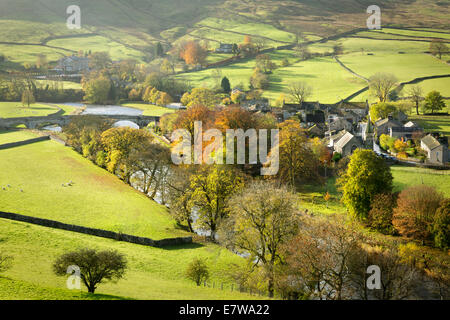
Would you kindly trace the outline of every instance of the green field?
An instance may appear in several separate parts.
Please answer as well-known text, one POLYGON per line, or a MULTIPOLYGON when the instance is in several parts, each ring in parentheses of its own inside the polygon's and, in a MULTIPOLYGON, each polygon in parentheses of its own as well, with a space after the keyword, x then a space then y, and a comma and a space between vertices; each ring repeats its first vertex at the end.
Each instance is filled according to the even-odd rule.
POLYGON ((449 136, 450 134, 450 116, 426 116, 422 115, 418 116, 417 115, 413 115, 408 118, 419 123, 427 132, 432 131, 436 132, 436 131, 440 132, 445 135, 449 136))
POLYGON ((193 245, 160 249, 132 244, 28 224, 0 219, 0 250, 14 257, 13 267, 2 275, 12 280, 0 278, 1 285, 0 298, 6 299, 112 299, 119 297, 138 299, 246 299, 256 298, 235 291, 231 292, 231 282, 225 271, 230 269, 233 263, 240 264, 243 259, 216 245, 193 245), (97 293, 111 295, 114 297, 87 295, 85 287, 81 291, 70 291, 65 289, 66 277, 55 277, 52 271, 52 263, 59 254, 86 247, 100 249, 113 249, 125 254, 129 264, 125 277, 116 284, 107 283, 99 286, 97 293), (211 277, 210 283, 215 282, 215 289, 211 288, 197 287, 185 278, 184 273, 190 261, 195 257, 206 258, 210 269, 211 277), (224 290, 219 289, 223 282, 224 290))
POLYGON ((61 221, 67 223, 114 231, 157 239, 185 235, 186 233, 176 228, 176 224, 168 214, 164 206, 159 205, 125 184, 113 175, 98 167, 72 150, 52 141, 45 141, 21 147, 0 151, 0 166, 3 168, 0 173, 0 185, 4 186, 8 184, 13 186, 5 191, 0 190, 0 210, 61 221), (71 181, 75 184, 71 187, 62 187, 67 184, 71 181))
POLYGON ((60 39, 49 41, 47 45, 66 48, 78 52, 79 50, 97 52, 104 51, 108 52, 113 60, 119 60, 134 59, 138 61, 142 61, 143 56, 142 52, 136 50, 125 46, 119 43, 107 38, 100 36, 95 36, 91 37, 84 37, 76 38, 60 39))
POLYGON ((38 116, 46 116, 58 112, 58 108, 51 105, 41 104, 33 104, 29 106, 31 107, 24 106, 19 102, 0 102, 0 117, 5 118, 27 117, 38 116))
POLYGON ((136 108, 144 111, 143 114, 145 116, 152 116, 159 117, 165 114, 175 112, 175 110, 159 106, 149 104, 139 103, 131 103, 127 104, 122 105, 125 107, 136 108))
MULTIPOLYGON (((219 246, 211 244, 197 244, 161 249, 142 246, 70 232, 0 219, 0 250, 14 257, 13 268, 5 273, 0 281, 5 288, 0 294, 0 299, 116 299, 121 297, 139 299, 250 299, 249 295, 231 292, 231 281, 226 272, 234 263, 241 264, 244 260, 219 246), (126 255, 130 265, 125 279, 116 284, 102 285, 97 292, 113 296, 94 295, 64 290, 65 279, 54 276, 51 270, 51 263, 59 254, 82 247, 118 250, 126 255), (195 257, 207 258, 211 274, 210 284, 215 283, 215 288, 199 288, 185 278, 184 273, 188 263, 195 257)), ((164 207, 157 204, 102 169, 94 165, 70 149, 54 142, 49 141, 0 151, 0 186, 12 185, 5 191, 0 188, 0 210, 56 220, 64 222, 148 237, 155 239, 187 235, 184 231, 178 229, 164 207), (74 183, 74 187, 62 187, 60 183, 68 183, 71 179, 74 183)), ((23 140, 34 136, 29 131, 0 133, 0 143, 23 140)))
POLYGON ((0 145, 14 142, 27 140, 32 139, 38 137, 38 135, 28 130, 18 130, 16 131, 0 131, 0 145))
POLYGON ((399 191, 411 186, 419 185, 423 184, 435 187, 439 191, 444 193, 448 198, 450 195, 450 171, 441 171, 429 169, 413 167, 409 167, 393 166, 391 168, 394 179, 394 190, 399 191))
MULTIPOLYGON (((414 85, 418 85, 423 89, 424 95, 434 90, 436 90, 441 93, 442 96, 446 97, 450 97, 450 77, 446 78, 442 78, 438 79, 426 80, 416 84, 414 85)), ((406 85, 401 92, 400 95, 404 96, 408 96, 409 89, 410 89, 412 85, 406 85)))
MULTIPOLYGON (((264 96, 268 98, 272 101, 276 99, 283 93, 286 95, 286 99, 289 100, 288 87, 291 82, 304 81, 313 87, 313 95, 310 99, 315 102, 319 100, 323 103, 333 103, 337 102, 365 86, 365 82, 355 77, 343 68, 330 57, 324 58, 317 58, 306 61, 299 62, 293 51, 287 50, 281 50, 270 54, 272 61, 276 63, 278 67, 269 77, 271 85, 268 90, 264 90, 264 96), (292 64, 287 67, 281 67, 281 63, 283 59, 288 59, 292 64)), ((223 76, 227 76, 231 83, 232 87, 243 85, 244 89, 248 89, 249 81, 255 66, 254 60, 248 60, 243 62, 239 62, 222 68, 219 68, 223 76)), ((194 87, 214 87, 215 83, 212 77, 213 69, 183 74, 176 76, 180 79, 189 80, 194 87)))

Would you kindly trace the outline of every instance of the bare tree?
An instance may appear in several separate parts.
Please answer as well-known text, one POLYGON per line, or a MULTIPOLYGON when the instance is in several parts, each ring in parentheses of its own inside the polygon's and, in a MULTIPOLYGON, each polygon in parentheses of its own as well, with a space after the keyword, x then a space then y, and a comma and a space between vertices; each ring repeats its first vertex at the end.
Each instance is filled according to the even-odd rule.
POLYGON ((383 73, 377 73, 369 79, 370 81, 369 86, 371 91, 374 96, 378 98, 380 102, 386 102, 391 91, 398 83, 398 79, 393 74, 383 73))
POLYGON ((430 44, 430 50, 432 54, 436 56, 436 55, 441 59, 443 54, 450 52, 448 47, 443 41, 439 39, 434 39, 430 44))
POLYGON ((230 217, 223 226, 221 232, 221 239, 228 247, 242 253, 250 254, 249 261, 254 261, 254 267, 262 267, 267 280, 267 285, 270 297, 273 297, 275 281, 274 277, 276 265, 281 262, 281 246, 292 238, 296 233, 298 229, 298 223, 295 196, 285 188, 278 188, 269 183, 263 182, 257 182, 250 185, 247 189, 232 197, 229 202, 230 212, 230 217))
POLYGON ((418 116, 419 114, 419 106, 421 101, 424 100, 423 95, 423 90, 419 85, 415 85, 413 86, 412 86, 408 92, 408 93, 410 96, 410 100, 414 103, 416 107, 416 112, 418 116))
POLYGON ((289 85, 289 91, 292 98, 301 106, 305 100, 309 98, 312 94, 312 88, 309 86, 304 82, 298 81, 300 82, 294 82, 289 85))
POLYGON ((351 279, 353 284, 356 289, 356 294, 359 299, 400 300, 409 298, 413 295, 414 291, 418 284, 419 274, 416 268, 404 262, 402 258, 398 253, 398 248, 392 244, 375 243, 371 246, 367 246, 359 252, 357 259, 352 260, 352 264, 348 265, 351 273, 351 279), (367 280, 370 275, 367 272, 369 266, 378 266, 381 272, 380 277, 380 289, 370 290, 367 285, 367 280))
POLYGON ((284 247, 287 266, 284 271, 284 278, 290 279, 298 294, 310 298, 317 298, 323 300, 341 300, 352 296, 350 265, 354 259, 358 256, 360 244, 363 238, 358 230, 354 227, 346 226, 344 221, 333 217, 321 218, 312 218, 305 215, 301 222, 301 228, 297 236, 284 247))

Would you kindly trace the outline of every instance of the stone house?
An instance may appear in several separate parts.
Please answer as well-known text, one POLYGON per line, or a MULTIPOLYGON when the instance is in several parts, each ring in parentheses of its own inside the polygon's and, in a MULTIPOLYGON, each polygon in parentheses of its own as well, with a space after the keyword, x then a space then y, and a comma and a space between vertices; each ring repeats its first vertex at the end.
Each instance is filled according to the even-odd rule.
POLYGON ((439 164, 441 165, 446 164, 449 160, 449 153, 448 146, 442 143, 431 134, 424 137, 421 141, 421 147, 427 154, 428 162, 435 164, 439 164))
POLYGON ((403 127, 402 123, 398 121, 393 119, 393 117, 389 116, 390 117, 375 122, 375 126, 377 137, 381 136, 383 134, 389 134, 390 128, 395 127, 403 127))
POLYGON ((348 132, 347 131, 334 145, 334 151, 339 153, 344 157, 351 155, 355 150, 362 147, 362 145, 361 141, 357 137, 352 134, 348 132))
POLYGON ((89 58, 85 57, 71 56, 67 56, 62 58, 58 61, 57 67, 53 70, 58 72, 67 73, 80 73, 84 72, 89 71, 89 58))
POLYGON ((216 53, 232 53, 233 49, 233 44, 228 44, 220 43, 220 44, 219 48, 216 49, 216 53))

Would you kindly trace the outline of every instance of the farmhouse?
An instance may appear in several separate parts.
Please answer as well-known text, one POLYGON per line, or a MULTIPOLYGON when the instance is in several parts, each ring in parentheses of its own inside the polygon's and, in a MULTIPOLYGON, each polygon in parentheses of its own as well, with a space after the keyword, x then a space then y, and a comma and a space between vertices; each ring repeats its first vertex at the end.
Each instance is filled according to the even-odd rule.
POLYGON ((446 164, 449 158, 448 155, 449 151, 448 150, 448 146, 442 143, 431 134, 424 137, 421 141, 421 148, 428 153, 427 154, 428 162, 435 164, 446 164))
POLYGON ((334 150, 339 153, 344 157, 350 155, 357 149, 362 147, 362 145, 359 139, 351 133, 347 132, 334 144, 334 150))
POLYGON ((89 71, 89 58, 74 56, 67 56, 60 59, 56 68, 53 69, 53 71, 65 73, 79 73, 87 71, 89 71))
POLYGON ((393 127, 402 127, 402 125, 399 121, 395 120, 394 120, 392 116, 389 116, 388 118, 380 120, 376 122, 375 121, 376 132, 378 137, 382 135, 383 134, 389 134, 389 129, 393 127))
POLYGON ((219 47, 219 48, 216 49, 216 53, 232 53, 233 49, 233 45, 231 44, 225 44, 221 43, 219 47))

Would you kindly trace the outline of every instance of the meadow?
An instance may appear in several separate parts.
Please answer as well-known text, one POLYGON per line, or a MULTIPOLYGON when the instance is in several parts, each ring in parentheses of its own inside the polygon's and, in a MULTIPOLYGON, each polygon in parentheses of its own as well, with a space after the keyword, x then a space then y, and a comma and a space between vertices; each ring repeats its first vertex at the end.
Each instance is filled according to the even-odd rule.
POLYGON ((122 105, 125 107, 136 108, 144 111, 142 116, 151 116, 160 117, 168 113, 173 113, 176 111, 175 110, 155 105, 140 103, 129 103, 122 105))
MULTIPOLYGON (((123 298, 140 299, 222 299, 226 300, 239 299, 256 299, 257 297, 235 291, 230 290, 233 283, 227 275, 227 270, 232 269, 234 264, 239 265, 243 263, 244 259, 216 245, 210 244, 194 244, 181 247, 171 247, 162 249, 143 246, 106 239, 33 225, 5 220, 0 220, 0 251, 14 257, 12 268, 3 274, 0 283, 3 287, 0 291, 0 298, 5 299, 119 299, 123 298), (103 250, 116 250, 125 255, 129 266, 126 273, 125 278, 116 283, 108 283, 100 285, 95 296, 86 293, 86 289, 71 291, 65 289, 67 277, 58 277, 53 274, 52 263, 60 254, 85 247, 103 250), (209 283, 215 283, 215 288, 198 287, 185 277, 184 273, 188 265, 195 258, 206 258, 211 276, 209 283), (224 284, 224 290, 221 290, 220 284, 224 284)), ((234 283, 234 290, 238 287, 234 283)))
POLYGON ((450 196, 450 171, 442 171, 423 168, 396 166, 391 167, 391 168, 394 179, 394 191, 400 191, 406 188, 406 187, 424 184, 435 187, 439 191, 443 193, 448 197, 450 196))
POLYGON ((40 116, 46 116, 57 112, 58 110, 57 108, 51 105, 43 104, 31 104, 30 107, 26 106, 23 106, 21 102, 0 102, 0 117, 5 118, 27 117, 40 116))
POLYGON ((49 41, 48 45, 69 49, 77 52, 79 50, 96 52, 105 51, 109 53, 112 59, 116 61, 119 60, 134 59, 142 62, 143 57, 143 53, 137 50, 130 48, 112 40, 102 36, 94 36, 92 37, 84 37, 76 38, 58 39, 49 41))
POLYGON ((418 115, 420 116, 415 115, 411 115, 409 118, 414 121, 415 121, 428 132, 432 131, 433 132, 440 132, 445 135, 450 135, 450 116, 434 116, 418 115))
MULTIPOLYGON (((243 263, 244 259, 217 245, 196 243, 189 245, 160 249, 132 244, 18 222, 0 220, 0 251, 14 257, 13 267, 0 277, 2 288, 1 299, 193 299, 251 299, 256 297, 230 290, 232 285, 237 288, 229 276, 228 271, 243 263), (84 247, 103 249, 115 249, 126 255, 130 265, 126 277, 117 284, 102 284, 96 295, 65 290, 65 278, 58 278, 52 272, 51 263, 59 254, 84 247), (215 288, 197 287, 185 277, 184 273, 189 262, 195 257, 206 258, 211 273, 210 286, 214 283, 215 288)), ((102 169, 91 163, 67 147, 49 141, 0 151, 0 165, 3 169, 0 174, 0 186, 10 184, 11 188, 0 191, 0 210, 56 220, 64 222, 116 231, 158 239, 186 235, 168 214, 166 208, 157 204, 102 169), (62 187, 60 183, 67 183, 70 179, 74 182, 74 187, 62 187)), ((0 143, 24 140, 35 136, 31 131, 0 132, 0 143)))
MULTIPOLYGON (((186 235, 169 215, 165 207, 151 201, 144 195, 125 184, 115 176, 96 166, 71 149, 52 141, 46 141, 24 146, 0 151, 0 182, 1 186, 12 185, 6 191, 0 190, 0 210, 54 220, 89 227, 103 229, 156 239, 167 238, 186 235), (72 180, 73 186, 62 186, 67 185, 72 180)), ((1 134, 8 136, 9 132, 1 134)))

